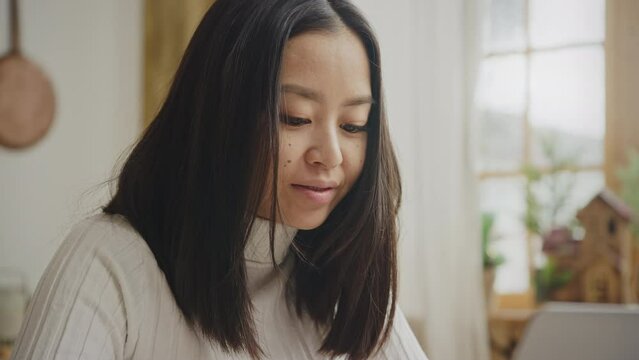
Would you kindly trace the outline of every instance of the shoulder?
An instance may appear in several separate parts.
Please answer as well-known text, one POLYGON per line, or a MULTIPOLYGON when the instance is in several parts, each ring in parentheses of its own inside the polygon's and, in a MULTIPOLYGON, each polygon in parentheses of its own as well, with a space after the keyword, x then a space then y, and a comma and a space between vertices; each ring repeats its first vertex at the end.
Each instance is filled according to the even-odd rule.
POLYGON ((74 225, 58 250, 51 265, 57 264, 68 266, 84 268, 96 262, 101 263, 108 270, 120 270, 121 274, 116 273, 112 275, 121 275, 127 277, 135 276, 137 270, 145 266, 157 267, 153 254, 144 240, 123 216, 117 215, 99 214, 87 218, 74 225))
POLYGON ((146 242, 122 215, 98 214, 87 218, 74 225, 51 262, 41 281, 63 291, 63 297, 76 297, 81 294, 91 297, 106 291, 112 295, 108 296, 112 302, 119 302, 126 316, 129 327, 135 327, 142 323, 145 305, 153 302, 148 299, 155 296, 164 281, 164 276, 146 242))
POLYGON ((139 300, 142 296, 149 279, 156 278, 161 275, 161 271, 158 267, 153 254, 144 240, 125 218, 119 215, 99 214, 87 218, 74 225, 54 256, 43 276, 43 281, 55 274, 53 279, 72 287, 81 285, 81 282, 92 281, 98 278, 110 278, 115 284, 126 300, 139 300))
POLYGON ((145 242, 137 232, 123 216, 119 215, 113 215, 101 213, 87 218, 81 221, 74 226, 65 240, 66 245, 76 246, 87 251, 95 251, 103 253, 106 255, 122 258, 123 261, 130 261, 134 265, 144 260, 134 256, 121 256, 133 252, 137 255, 142 255, 145 253, 152 255, 145 242))
POLYGON ((142 237, 123 216, 106 214, 102 213, 87 218, 74 225, 50 264, 58 271, 66 274, 65 278, 72 278, 71 272, 84 277, 94 274, 108 275, 116 284, 127 300, 140 300, 145 289, 158 278, 162 275, 152 252, 142 237))
POLYGON ((142 238, 123 217, 101 214, 83 220, 76 224, 64 240, 43 274, 30 303, 28 312, 16 350, 17 358, 45 359, 54 354, 59 357, 114 358, 123 358, 134 351, 143 317, 143 311, 148 294, 149 280, 161 279, 161 273, 151 252, 142 238))

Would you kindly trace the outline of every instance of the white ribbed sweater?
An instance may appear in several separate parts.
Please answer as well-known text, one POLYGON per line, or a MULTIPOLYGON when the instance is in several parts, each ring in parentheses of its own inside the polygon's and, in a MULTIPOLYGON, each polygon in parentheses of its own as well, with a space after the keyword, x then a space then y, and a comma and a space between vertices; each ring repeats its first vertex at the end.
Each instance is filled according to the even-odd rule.
MULTIPOLYGON (((87 219, 76 225, 60 247, 41 279, 30 305, 19 338, 14 347, 13 359, 131 359, 135 360, 192 359, 250 359, 245 353, 226 353, 214 342, 204 339, 187 326, 164 277, 146 243, 123 217, 100 214, 87 219)), ((287 360, 324 359, 328 358, 317 352, 321 344, 321 337, 311 320, 289 311, 285 298, 285 284, 290 268, 288 249, 296 230, 279 224, 276 228, 275 257, 285 271, 274 269, 270 260, 268 233, 269 222, 257 218, 245 252, 249 293, 254 306, 254 317, 259 343, 269 359, 287 360)), ((390 339, 375 359, 427 359, 398 308, 390 339)))

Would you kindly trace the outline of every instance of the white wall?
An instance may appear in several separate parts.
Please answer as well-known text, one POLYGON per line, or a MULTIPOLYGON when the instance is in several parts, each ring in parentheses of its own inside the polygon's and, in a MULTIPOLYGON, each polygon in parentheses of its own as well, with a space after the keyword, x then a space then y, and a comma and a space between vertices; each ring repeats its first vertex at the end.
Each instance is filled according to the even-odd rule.
MULTIPOLYGON (((110 176, 116 159, 137 135, 140 128, 141 102, 143 19, 142 0, 20 0, 23 52, 42 67, 52 81, 56 96, 56 114, 53 126, 45 138, 31 148, 19 151, 12 151, 0 147, 0 267, 16 267, 27 274, 30 289, 34 288, 42 272, 71 225, 100 204, 108 188, 104 186, 86 194, 110 176)), ((8 0, 0 0, 0 53, 4 53, 8 47, 8 0)))

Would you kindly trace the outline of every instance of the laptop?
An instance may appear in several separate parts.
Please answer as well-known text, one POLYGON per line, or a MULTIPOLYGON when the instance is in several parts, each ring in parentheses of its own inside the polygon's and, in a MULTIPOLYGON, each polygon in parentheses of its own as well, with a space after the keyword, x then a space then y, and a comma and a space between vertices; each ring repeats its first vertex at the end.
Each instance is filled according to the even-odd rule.
POLYGON ((575 303, 549 303, 540 309, 530 321, 514 353, 514 360, 639 360, 639 305, 601 304, 575 303))

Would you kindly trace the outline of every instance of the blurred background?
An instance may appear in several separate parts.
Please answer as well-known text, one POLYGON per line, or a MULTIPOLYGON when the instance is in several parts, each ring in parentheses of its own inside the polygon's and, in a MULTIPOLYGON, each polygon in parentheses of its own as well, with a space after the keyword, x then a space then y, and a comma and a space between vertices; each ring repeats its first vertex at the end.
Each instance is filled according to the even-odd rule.
MULTIPOLYGON (((403 174, 404 196, 400 219, 400 303, 415 333, 431 359, 510 359, 526 325, 546 301, 633 303, 639 298, 639 250, 637 218, 639 211, 639 53, 639 1, 628 0, 355 0, 375 28, 382 47, 382 64, 391 130, 403 174)), ((108 199, 109 187, 104 182, 114 176, 119 161, 154 115, 164 97, 185 46, 211 0, 57 0, 21 0, 19 10, 22 54, 38 65, 51 82, 55 99, 54 118, 44 138, 18 149, 0 145, 0 342, 9 345, 22 318, 21 310, 54 252, 74 222, 95 212, 108 199)), ((0 56, 10 52, 9 0, 0 0, 0 56)))

